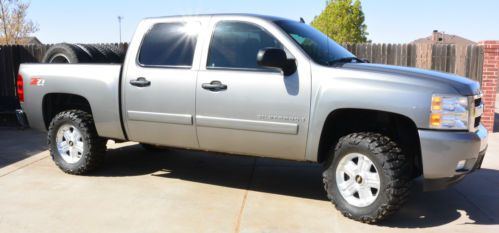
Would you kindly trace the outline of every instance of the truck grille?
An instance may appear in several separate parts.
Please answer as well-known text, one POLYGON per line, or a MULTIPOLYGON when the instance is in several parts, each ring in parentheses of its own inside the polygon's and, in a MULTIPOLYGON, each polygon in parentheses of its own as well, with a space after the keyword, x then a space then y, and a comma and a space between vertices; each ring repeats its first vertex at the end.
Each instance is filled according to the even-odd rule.
POLYGON ((474 128, 476 128, 480 125, 481 117, 483 113, 484 106, 482 100, 482 96, 480 95, 476 96, 475 95, 474 102, 474 128))
POLYGON ((479 97, 475 99, 474 102, 475 107, 477 107, 481 105, 482 103, 482 99, 483 98, 479 97))
POLYGON ((481 117, 476 117, 474 122, 474 126, 475 128, 479 126, 480 125, 481 117))

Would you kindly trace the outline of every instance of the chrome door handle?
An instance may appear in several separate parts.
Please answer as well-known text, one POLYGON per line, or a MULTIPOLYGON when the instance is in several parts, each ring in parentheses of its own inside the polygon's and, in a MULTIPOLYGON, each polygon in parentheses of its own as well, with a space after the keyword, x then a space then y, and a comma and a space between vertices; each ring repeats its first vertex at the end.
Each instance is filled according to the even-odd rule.
POLYGON ((202 84, 202 88, 208 90, 212 91, 216 91, 227 90, 227 85, 224 84, 219 81, 216 81, 216 80, 209 83, 204 83, 202 84))
POLYGON ((135 80, 131 80, 130 83, 131 85, 139 87, 146 87, 151 85, 151 82, 147 80, 147 79, 143 77, 140 77, 135 80))

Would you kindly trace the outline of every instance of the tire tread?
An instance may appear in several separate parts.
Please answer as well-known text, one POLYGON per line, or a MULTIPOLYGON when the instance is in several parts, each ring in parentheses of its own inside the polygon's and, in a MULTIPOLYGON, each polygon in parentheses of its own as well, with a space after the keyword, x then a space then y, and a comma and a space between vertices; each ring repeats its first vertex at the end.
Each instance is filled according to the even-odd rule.
POLYGON ((67 110, 56 115, 53 119, 49 127, 48 138, 47 142, 53 160, 60 169, 66 173, 77 175, 81 175, 89 172, 95 169, 103 162, 106 149, 106 140, 98 136, 94 123, 92 115, 81 110, 67 110), (55 128, 57 122, 66 119, 70 119, 81 132, 87 145, 88 150, 82 158, 83 164, 77 168, 73 168, 66 166, 56 159, 55 156, 58 156, 58 151, 55 152, 51 144, 56 140, 51 135, 55 135, 54 130, 59 130, 55 128))
MULTIPOLYGON (((404 203, 408 200, 411 184, 411 169, 410 159, 406 158, 399 146, 389 138, 379 133, 365 132, 359 133, 353 133, 342 137, 336 145, 333 151, 337 151, 346 144, 354 145, 358 145, 364 141, 368 143, 369 150, 373 152, 377 157, 382 159, 382 168, 385 174, 392 178, 387 181, 387 185, 385 191, 388 202, 381 205, 371 215, 358 216, 354 216, 346 209, 336 203, 333 196, 329 191, 329 182, 333 181, 332 177, 328 177, 327 169, 323 174, 324 187, 327 193, 329 199, 344 216, 364 223, 372 224, 380 221, 384 219, 388 216, 399 210, 404 203)), ((331 157, 327 163, 328 168, 332 162, 331 157)))

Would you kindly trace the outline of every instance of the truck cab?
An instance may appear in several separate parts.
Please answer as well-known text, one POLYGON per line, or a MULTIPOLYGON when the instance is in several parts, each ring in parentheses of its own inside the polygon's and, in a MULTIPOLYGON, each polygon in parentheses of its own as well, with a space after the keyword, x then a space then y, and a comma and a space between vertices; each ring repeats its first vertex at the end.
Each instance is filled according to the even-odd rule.
POLYGON ((232 15, 224 16, 206 16, 183 18, 167 18, 147 19, 142 22, 128 50, 138 52, 127 56, 123 70, 122 99, 126 131, 130 140, 162 145, 249 155, 256 155, 297 160, 305 159, 311 92, 311 82, 310 62, 289 39, 286 34, 279 30, 267 20, 261 18, 232 15), (259 66, 256 58, 259 51, 265 48, 280 48, 285 50, 288 57, 300 63, 295 73, 285 76, 280 69, 259 66), (147 86, 133 84, 146 79, 147 86))

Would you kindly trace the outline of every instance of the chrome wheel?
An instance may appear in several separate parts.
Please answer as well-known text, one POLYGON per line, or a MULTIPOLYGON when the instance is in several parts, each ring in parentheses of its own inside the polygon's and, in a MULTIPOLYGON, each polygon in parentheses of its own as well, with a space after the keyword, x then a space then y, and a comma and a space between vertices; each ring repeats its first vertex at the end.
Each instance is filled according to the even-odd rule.
POLYGON ((57 132, 56 140, 58 152, 65 162, 72 164, 77 163, 82 158, 84 150, 84 144, 82 135, 80 131, 74 126, 69 124, 66 124, 61 126, 57 132))
POLYGON ((365 207, 371 205, 376 199, 380 191, 380 178, 378 170, 372 161, 365 155, 358 153, 351 153, 343 157, 338 164, 336 171, 336 184, 341 195, 349 204, 358 207, 365 207))

